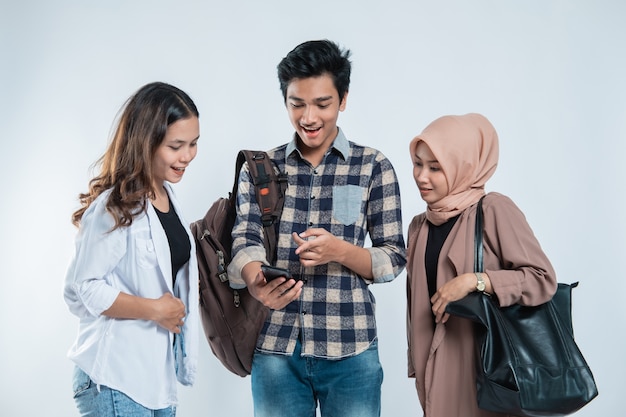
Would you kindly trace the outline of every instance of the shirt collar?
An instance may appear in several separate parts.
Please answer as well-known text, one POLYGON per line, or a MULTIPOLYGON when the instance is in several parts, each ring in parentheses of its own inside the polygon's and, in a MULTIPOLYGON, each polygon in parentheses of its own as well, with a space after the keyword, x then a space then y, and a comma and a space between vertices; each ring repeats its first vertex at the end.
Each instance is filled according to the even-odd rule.
MULTIPOLYGON (((349 143, 343 132, 339 126, 338 129, 338 133, 329 150, 335 150, 340 153, 344 160, 348 159, 349 153, 349 143)), ((288 144, 286 148, 286 156, 291 155, 296 150, 301 155, 297 147, 297 135, 298 134, 294 133, 292 139, 288 144)))

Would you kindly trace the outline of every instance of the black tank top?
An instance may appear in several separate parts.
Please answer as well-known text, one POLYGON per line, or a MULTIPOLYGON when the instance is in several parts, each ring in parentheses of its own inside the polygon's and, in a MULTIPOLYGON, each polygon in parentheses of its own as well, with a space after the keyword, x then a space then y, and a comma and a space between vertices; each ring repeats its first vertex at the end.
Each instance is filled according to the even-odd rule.
POLYGON ((425 256, 425 264, 428 288, 430 298, 434 295, 437 289, 437 272, 438 262, 442 246, 449 234, 452 228, 456 222, 459 216, 455 216, 444 223, 437 226, 429 222, 428 223, 428 235, 425 256))
POLYGON ((170 210, 165 214, 154 207, 157 214, 166 234, 170 248, 172 269, 172 284, 174 285, 177 273, 190 259, 191 245, 187 232, 176 213, 172 205, 170 203, 170 210))

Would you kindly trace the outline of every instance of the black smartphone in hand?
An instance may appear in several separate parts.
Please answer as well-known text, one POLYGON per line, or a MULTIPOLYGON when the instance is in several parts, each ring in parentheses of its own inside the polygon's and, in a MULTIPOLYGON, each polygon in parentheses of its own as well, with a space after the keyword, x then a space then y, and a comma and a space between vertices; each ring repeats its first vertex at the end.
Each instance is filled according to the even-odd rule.
POLYGON ((288 270, 281 268, 266 265, 262 265, 261 268, 267 282, 268 282, 279 277, 284 277, 288 280, 293 278, 292 274, 288 270))

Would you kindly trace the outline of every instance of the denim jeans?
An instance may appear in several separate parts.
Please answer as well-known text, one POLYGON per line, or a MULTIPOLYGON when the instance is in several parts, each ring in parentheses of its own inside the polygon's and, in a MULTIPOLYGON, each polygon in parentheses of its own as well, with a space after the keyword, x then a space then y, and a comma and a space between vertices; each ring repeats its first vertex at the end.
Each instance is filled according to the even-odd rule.
POLYGON ((132 400, 126 395, 119 391, 111 389, 103 385, 98 388, 91 380, 87 374, 78 367, 75 367, 73 383, 74 399, 81 417, 175 417, 177 408, 173 407, 157 410, 153 410, 146 408, 132 400))
POLYGON ((319 402, 322 417, 379 417, 381 412, 381 388, 383 377, 383 371, 379 360, 377 342, 372 343, 368 350, 356 356, 335 360, 301 357, 301 344, 298 340, 293 356, 289 356, 256 352, 253 361, 251 379, 255 417, 315 417, 316 407, 319 402))

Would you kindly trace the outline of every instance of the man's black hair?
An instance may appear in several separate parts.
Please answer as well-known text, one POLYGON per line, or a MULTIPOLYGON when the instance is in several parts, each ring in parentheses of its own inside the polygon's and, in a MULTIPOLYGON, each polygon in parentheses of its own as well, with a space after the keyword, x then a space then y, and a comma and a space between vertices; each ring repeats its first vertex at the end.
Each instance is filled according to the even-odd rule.
POLYGON ((320 76, 328 73, 332 77, 334 85, 338 93, 341 102, 349 89, 351 68, 351 63, 349 59, 351 52, 346 49, 342 49, 334 42, 327 40, 314 40, 305 42, 297 46, 285 56, 277 66, 280 86, 285 102, 287 98, 287 89, 290 82, 295 79, 301 79, 320 76))

